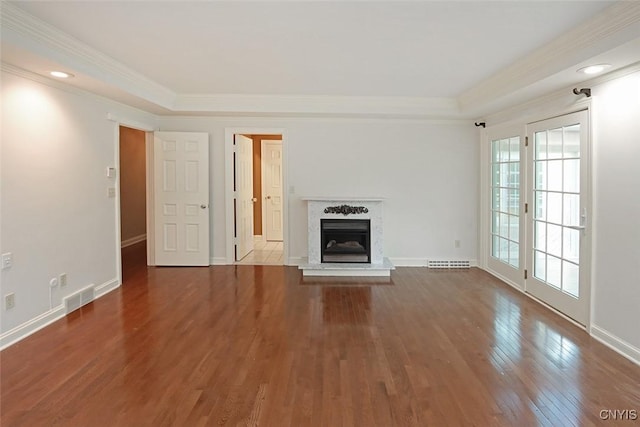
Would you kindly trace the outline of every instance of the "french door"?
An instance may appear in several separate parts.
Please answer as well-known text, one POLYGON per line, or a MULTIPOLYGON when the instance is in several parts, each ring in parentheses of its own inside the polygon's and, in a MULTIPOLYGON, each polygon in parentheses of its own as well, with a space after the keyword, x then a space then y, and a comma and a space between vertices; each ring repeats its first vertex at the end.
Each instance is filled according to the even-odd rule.
POLYGON ((489 144, 490 201, 489 206, 489 246, 487 266, 493 273, 514 284, 523 287, 524 254, 524 214, 523 210, 524 200, 521 194, 524 183, 524 136, 521 126, 504 129, 488 130, 487 137, 489 144))
POLYGON ((588 173, 589 169, 589 128, 587 111, 582 111, 527 125, 528 146, 527 151, 527 196, 528 206, 526 240, 526 270, 525 291, 580 323, 586 325, 588 321, 590 299, 589 264, 589 250, 590 246, 588 173))

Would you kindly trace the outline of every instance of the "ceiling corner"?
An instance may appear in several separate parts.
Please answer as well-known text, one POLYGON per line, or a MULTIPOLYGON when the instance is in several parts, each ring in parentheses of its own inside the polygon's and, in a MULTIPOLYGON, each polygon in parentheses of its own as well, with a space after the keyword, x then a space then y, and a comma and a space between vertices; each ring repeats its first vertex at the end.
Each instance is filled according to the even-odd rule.
POLYGON ((509 98, 515 102, 526 101, 511 95, 564 70, 632 40, 640 36, 640 2, 632 2, 620 1, 609 7, 599 14, 496 73, 460 94, 457 99, 462 113, 491 113, 491 105, 502 105, 499 100, 509 98))

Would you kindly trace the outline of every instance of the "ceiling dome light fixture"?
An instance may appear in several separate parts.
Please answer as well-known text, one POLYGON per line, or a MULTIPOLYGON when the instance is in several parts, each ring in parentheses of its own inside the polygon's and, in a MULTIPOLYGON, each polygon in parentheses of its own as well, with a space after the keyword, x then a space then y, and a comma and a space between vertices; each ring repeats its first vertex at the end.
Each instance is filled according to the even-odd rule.
POLYGON ((50 74, 51 76, 64 79, 74 77, 74 75, 66 72, 58 71, 51 71, 50 74))
POLYGON ((607 69, 611 67, 611 64, 610 64, 602 63, 604 64, 600 64, 592 65, 578 69, 577 72, 580 73, 591 75, 600 73, 607 69))

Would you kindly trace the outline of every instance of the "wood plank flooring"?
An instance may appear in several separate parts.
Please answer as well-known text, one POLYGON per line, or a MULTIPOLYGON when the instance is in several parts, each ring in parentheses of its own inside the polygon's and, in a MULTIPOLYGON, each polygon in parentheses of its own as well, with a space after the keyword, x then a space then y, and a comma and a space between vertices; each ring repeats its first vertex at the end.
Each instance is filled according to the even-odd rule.
POLYGON ((324 279, 320 284, 302 283, 298 268, 277 266, 217 266, 209 268, 144 268, 144 255, 139 246, 125 253, 124 286, 0 353, 1 397, 1 426, 12 426, 365 426, 556 426, 635 425, 638 421, 602 421, 601 410, 640 410, 640 368, 592 339, 587 334, 479 269, 442 271, 419 268, 399 268, 392 273, 392 283, 345 281, 338 285, 324 279))

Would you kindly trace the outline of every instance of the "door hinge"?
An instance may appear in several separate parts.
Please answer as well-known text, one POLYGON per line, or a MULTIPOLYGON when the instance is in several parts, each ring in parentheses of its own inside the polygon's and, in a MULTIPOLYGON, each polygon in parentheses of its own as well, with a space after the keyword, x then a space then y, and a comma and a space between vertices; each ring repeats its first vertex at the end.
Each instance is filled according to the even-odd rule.
POLYGON ((528 277, 528 271, 526 268, 524 271, 524 279, 526 280, 528 277))
POLYGON ((525 138, 525 147, 528 147, 529 143, 529 138, 527 135, 525 138))
POLYGON ((524 206, 524 213, 527 214, 528 212, 528 203, 525 203, 524 206))

